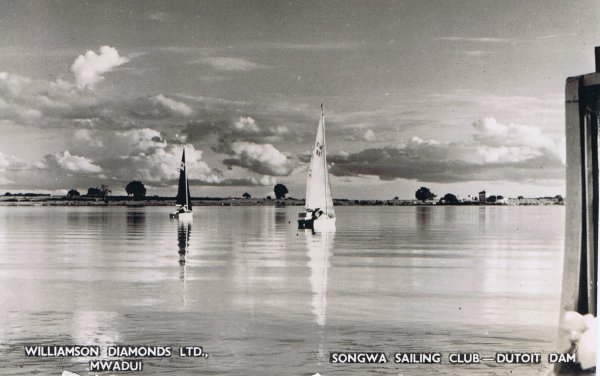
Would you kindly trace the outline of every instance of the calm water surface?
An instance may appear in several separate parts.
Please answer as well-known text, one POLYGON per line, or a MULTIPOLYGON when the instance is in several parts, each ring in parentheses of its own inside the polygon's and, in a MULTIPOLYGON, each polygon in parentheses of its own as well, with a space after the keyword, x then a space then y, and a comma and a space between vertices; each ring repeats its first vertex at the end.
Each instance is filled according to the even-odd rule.
POLYGON ((492 362, 467 366, 448 366, 447 353, 453 351, 479 352, 483 357, 492 356, 498 351, 553 352, 560 296, 564 218, 564 207, 339 207, 336 233, 315 235, 297 231, 295 223, 299 207, 197 207, 194 222, 188 226, 168 219, 169 208, 19 207, 0 207, 0 375, 59 375, 65 369, 89 376, 86 358, 25 358, 22 346, 34 344, 74 344, 107 346, 119 344, 179 346, 200 345, 210 355, 208 359, 165 358, 144 360, 144 371, 135 375, 271 375, 401 375, 536 375, 548 364, 499 366, 492 362), (444 352, 443 365, 342 365, 328 363, 331 351, 407 352, 408 351, 444 352))

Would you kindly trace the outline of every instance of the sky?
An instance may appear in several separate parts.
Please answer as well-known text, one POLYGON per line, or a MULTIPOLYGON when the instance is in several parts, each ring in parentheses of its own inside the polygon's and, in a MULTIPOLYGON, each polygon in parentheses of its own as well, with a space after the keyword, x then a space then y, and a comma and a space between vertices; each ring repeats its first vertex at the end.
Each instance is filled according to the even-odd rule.
POLYGON ((192 196, 241 196, 245 191, 258 198, 272 194, 274 183, 285 184, 291 197, 304 198, 308 160, 320 114, 320 104, 324 103, 329 167, 334 198, 359 199, 411 199, 418 188, 425 185, 440 197, 449 192, 466 199, 482 190, 507 197, 565 195, 564 83, 567 77, 594 71, 594 46, 600 45, 600 6, 595 0, 445 1, 144 1, 0 1, 0 192, 47 192, 62 194, 73 187, 83 193, 89 188, 107 184, 114 194, 124 194, 127 182, 140 179, 146 186, 148 195, 175 196, 181 153, 185 147, 192 196))

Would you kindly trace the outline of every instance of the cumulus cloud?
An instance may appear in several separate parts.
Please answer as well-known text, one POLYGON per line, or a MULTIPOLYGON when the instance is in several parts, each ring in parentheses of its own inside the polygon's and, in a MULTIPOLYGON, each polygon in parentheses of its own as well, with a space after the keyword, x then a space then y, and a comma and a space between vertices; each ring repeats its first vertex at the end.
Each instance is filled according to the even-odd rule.
POLYGON ((7 158, 4 154, 0 152, 0 171, 4 171, 5 169, 11 165, 11 164, 7 158))
POLYGON ((48 90, 42 92, 44 89, 40 83, 29 78, 6 72, 0 72, 0 118, 5 119, 11 119, 26 124, 30 124, 42 117, 42 108, 48 106, 50 101, 49 96, 52 95, 48 90))
POLYGON ((75 142, 72 146, 79 152, 98 157, 106 157, 106 155, 117 156, 126 156, 134 154, 145 153, 158 148, 164 148, 168 145, 159 131, 148 128, 133 129, 122 131, 112 131, 81 129, 77 130, 74 134, 75 142))
POLYGON ((15 95, 22 91, 25 86, 29 85, 33 81, 29 78, 18 75, 5 72, 0 72, 0 93, 5 94, 12 93, 10 94, 15 95))
POLYGON ((376 140, 376 137, 374 131, 370 129, 368 129, 364 132, 363 137, 365 141, 367 141, 371 142, 376 140))
POLYGON ((261 124, 253 118, 249 116, 240 116, 233 119, 228 119, 208 120, 188 122, 182 133, 185 135, 185 140, 189 142, 201 141, 210 136, 215 136, 217 139, 217 143, 213 148, 216 152, 231 154, 231 143, 238 141, 244 141, 258 144, 279 142, 289 137, 291 133, 287 126, 283 125, 267 125, 261 124))
POLYGON ((494 118, 487 118, 476 121, 473 126, 477 132, 474 136, 474 140, 486 145, 501 146, 519 146, 543 148, 549 148, 551 149, 556 147, 556 141, 544 135, 540 128, 535 126, 521 125, 511 123, 508 125, 499 124, 494 118))
MULTIPOLYGON (((132 179, 137 179, 157 187, 171 186, 177 182, 179 175, 179 169, 183 147, 186 151, 186 164, 188 168, 188 175, 192 184, 213 185, 244 185, 244 178, 233 181, 222 176, 220 172, 215 173, 203 159, 203 151, 190 144, 169 144, 158 130, 148 128, 121 131, 85 130, 79 130, 75 132, 75 144, 87 155, 94 155, 105 173, 110 179, 121 184, 132 179)), ((261 185, 249 178, 245 182, 249 185, 261 185)))
MULTIPOLYGON (((161 94, 141 97, 117 98, 109 96, 90 90, 78 90, 77 86, 59 79, 55 81, 36 80, 10 73, 0 71, 0 119, 9 119, 19 124, 37 126, 41 128, 61 128, 70 127, 78 129, 125 129, 155 127, 168 128, 186 118, 193 116, 196 112, 192 107, 183 101, 172 99, 161 94)), ((218 106, 213 106, 203 111, 202 115, 223 112, 218 106)), ((193 103, 197 108, 200 104, 193 103)))
POLYGON ((124 131, 116 132, 115 133, 116 138, 120 138, 126 146, 132 147, 134 152, 141 151, 145 151, 157 148, 165 148, 167 145, 166 141, 163 139, 160 132, 156 130, 148 128, 141 129, 133 129, 124 131))
POLYGON ((87 155, 94 155, 107 174, 118 181, 136 178, 152 183, 167 184, 177 179, 179 175, 179 168, 183 148, 186 148, 186 163, 189 168, 190 178, 208 174, 212 171, 202 159, 203 152, 192 145, 170 145, 163 138, 161 132, 150 128, 144 128, 119 131, 87 130, 83 129, 75 132, 75 141, 74 145, 87 155))
POLYGON ((228 153, 234 157, 226 159, 222 162, 228 166, 237 166, 242 167, 254 172, 261 174, 280 176, 289 175, 291 169, 289 166, 288 158, 271 144, 259 144, 242 141, 238 141, 230 143, 228 153))
MULTIPOLYGON (((273 176, 290 174, 289 159, 274 146, 294 135, 287 127, 287 117, 257 117, 245 113, 257 110, 245 102, 235 102, 206 97, 167 96, 157 93, 140 97, 114 98, 100 91, 78 89, 93 88, 109 72, 128 61, 113 48, 104 47, 97 51, 78 57, 72 67, 77 81, 72 83, 59 79, 52 81, 34 79, 6 72, 0 73, 0 119, 11 125, 26 125, 40 128, 44 136, 48 136, 55 128, 74 137, 61 143, 60 147, 25 169, 17 171, 14 164, 8 167, 0 167, 0 178, 3 183, 16 182, 26 188, 54 189, 108 184, 117 188, 132 179, 138 178, 155 186, 167 186, 176 183, 182 148, 185 143, 191 180, 198 184, 244 186, 272 186, 276 180, 273 176), (219 161, 228 157, 227 166, 232 168, 224 173, 209 167, 197 145, 214 145, 210 156, 209 161, 219 161)), ((0 163, 6 164, 6 156, 0 163)), ((37 132, 29 128, 26 132, 37 132)))
MULTIPOLYGON (((117 179, 124 180, 134 178, 159 185, 163 185, 175 182, 179 176, 179 169, 183 146, 172 146, 165 148, 157 148, 152 150, 147 153, 140 153, 126 156, 122 156, 116 159, 108 160, 103 163, 111 165, 114 174, 117 179)), ((208 166, 202 159, 202 151, 194 149, 193 145, 186 145, 186 163, 189 179, 202 178, 211 173, 211 169, 208 166)))
POLYGON ((186 104, 164 96, 161 93, 153 98, 154 102, 162 106, 166 109, 173 113, 174 115, 178 115, 186 117, 190 116, 194 111, 186 104))
POLYGON ((203 58, 194 62, 211 66, 212 68, 223 71, 229 71, 233 72, 238 71, 247 71, 259 69, 263 68, 263 66, 245 59, 240 58, 226 57, 212 57, 208 58, 203 58))
MULTIPOLYGON (((106 175, 112 179, 119 182, 127 181, 135 178, 156 186, 170 186, 178 180, 182 149, 186 148, 186 163, 190 180, 193 185, 230 186, 260 186, 274 184, 275 178, 269 175, 232 178, 215 169, 211 169, 203 159, 203 152, 190 144, 169 144, 158 130, 147 128, 115 132, 110 131, 80 129, 75 132, 75 142, 81 152, 95 156, 106 175)), ((236 148, 240 155, 247 155, 236 148)), ((261 158, 255 154, 251 155, 255 158, 261 158)))
POLYGON ((97 165, 91 160, 85 157, 73 155, 67 150, 62 151, 64 152, 59 152, 52 154, 46 155, 43 160, 37 163, 36 166, 41 169, 56 168, 71 172, 80 173, 98 173, 102 171, 101 167, 97 165))
POLYGON ((13 184, 14 182, 13 178, 8 176, 9 174, 12 175, 17 172, 24 168, 26 165, 24 162, 13 156, 8 156, 0 152, 0 184, 5 185, 13 184))
POLYGON ((545 135, 539 127, 527 125, 522 125, 511 123, 508 125, 500 124, 493 118, 486 118, 477 121, 472 125, 476 131, 473 137, 474 142, 478 144, 477 151, 486 162, 516 162, 527 159, 534 158, 546 154, 556 157, 564 164, 565 155, 564 150, 564 139, 558 140, 553 139, 545 135))
POLYGON ((390 180, 398 178, 413 179, 425 182, 435 182, 446 183, 477 180, 498 180, 521 181, 532 179, 560 179, 564 177, 563 155, 561 155, 561 142, 548 138, 536 127, 516 124, 504 125, 490 117, 473 123, 474 134, 472 140, 452 143, 429 140, 414 137, 408 142, 395 147, 372 148, 350 154, 333 155, 329 159, 331 165, 331 173, 338 176, 375 175, 384 180, 390 180))
POLYGON ((104 79, 103 74, 110 72, 115 68, 128 62, 128 58, 120 56, 118 52, 115 48, 108 46, 102 46, 98 54, 91 50, 88 50, 85 54, 78 56, 71 67, 71 69, 75 76, 76 83, 79 88, 88 88, 92 89, 96 84, 104 79))
MULTIPOLYGON (((183 146, 186 150, 186 163, 191 181, 195 184, 229 186, 258 186, 269 185, 276 180, 270 175, 279 175, 289 173, 287 157, 270 144, 255 144, 247 142, 234 142, 219 152, 232 156, 225 164, 229 166, 238 166, 263 175, 259 176, 239 177, 226 176, 221 172, 211 168, 202 159, 203 152, 196 149, 193 144, 169 143, 158 130, 148 128, 124 130, 123 131, 79 130, 75 132, 76 144, 80 152, 94 156, 107 175, 118 181, 136 178, 157 186, 166 186, 175 182, 179 176, 178 170, 183 146)), ((240 123, 253 124, 252 118, 242 118, 240 123)), ((236 127, 232 122, 231 127, 236 127)))
POLYGON ((96 148, 100 148, 104 146, 103 140, 97 138, 93 136, 93 132, 88 129, 79 129, 74 132, 74 139, 79 142, 85 142, 85 149, 89 146, 96 148))
POLYGON ((227 186, 274 186, 277 182, 276 178, 272 176, 264 175, 260 177, 252 177, 230 178, 226 178, 212 174, 208 176, 211 178, 197 179, 192 180, 192 183, 197 184, 204 185, 227 186))
POLYGON ((259 129, 254 119, 248 116, 246 117, 241 117, 233 122, 233 128, 238 131, 242 132, 257 133, 259 132, 259 129))

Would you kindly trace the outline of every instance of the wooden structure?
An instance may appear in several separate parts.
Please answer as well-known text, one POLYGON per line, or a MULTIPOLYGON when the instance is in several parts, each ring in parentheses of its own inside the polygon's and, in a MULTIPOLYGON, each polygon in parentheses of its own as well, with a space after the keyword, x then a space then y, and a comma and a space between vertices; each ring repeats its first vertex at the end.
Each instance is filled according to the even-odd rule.
MULTIPOLYGON (((567 146, 566 171, 566 219, 564 261, 561 308, 561 318, 565 311, 576 311, 582 314, 590 313, 597 317, 598 253, 599 187, 598 159, 599 149, 598 135, 600 108, 600 47, 595 48, 596 72, 568 78, 566 82, 566 140, 567 146)), ((569 339, 561 332, 558 345, 560 351, 569 348, 569 339)))

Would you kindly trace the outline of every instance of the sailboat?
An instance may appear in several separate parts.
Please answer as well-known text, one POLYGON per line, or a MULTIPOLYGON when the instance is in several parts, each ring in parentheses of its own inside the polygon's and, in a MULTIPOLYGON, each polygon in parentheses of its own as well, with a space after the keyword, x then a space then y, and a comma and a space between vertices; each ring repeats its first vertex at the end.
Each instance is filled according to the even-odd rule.
POLYGON ((176 199, 176 205, 180 205, 179 209, 174 213, 170 213, 170 218, 176 218, 180 220, 193 220, 192 204, 191 200, 186 166, 185 161, 185 148, 183 151, 181 165, 179 170, 180 172, 179 178, 178 191, 176 199))
POLYGON ((321 115, 317 131, 316 138, 309 166, 306 190, 305 211, 299 214, 298 225, 299 229, 311 229, 316 232, 334 230, 336 218, 333 203, 326 158, 325 126, 323 106, 321 103, 321 115))

